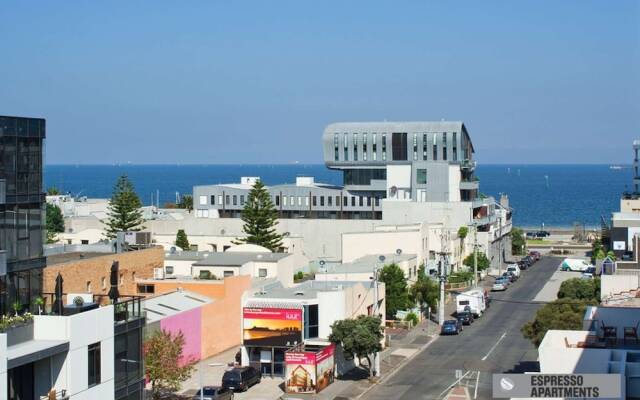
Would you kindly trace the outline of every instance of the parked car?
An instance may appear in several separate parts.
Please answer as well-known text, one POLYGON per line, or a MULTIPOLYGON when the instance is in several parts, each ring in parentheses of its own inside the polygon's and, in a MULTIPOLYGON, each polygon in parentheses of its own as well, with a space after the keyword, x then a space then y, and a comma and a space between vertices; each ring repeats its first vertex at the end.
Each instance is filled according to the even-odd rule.
POLYGON ((217 386, 204 386, 202 389, 202 398, 201 396, 201 392, 199 389, 196 393, 192 398, 194 400, 200 400, 201 398, 204 400, 231 400, 234 398, 234 394, 232 390, 224 388, 217 386))
POLYGON ((595 277, 596 273, 596 268, 593 266, 588 268, 584 271, 581 276, 584 279, 591 279, 595 277))
POLYGON ((521 259, 529 264, 529 266, 531 266, 537 261, 531 256, 528 255, 524 257, 521 259))
POLYGON ((464 325, 469 325, 474 322, 474 318, 472 313, 468 311, 464 311, 462 312, 457 312, 456 315, 457 320, 461 322, 464 325))
POLYGON ((524 270, 528 269, 530 265, 526 262, 521 260, 517 262, 518 267, 522 270, 524 270))
POLYGON ((519 278, 513 272, 509 271, 502 273, 502 277, 506 278, 510 283, 514 283, 519 278))
POLYGON ((461 322, 457 319, 455 320, 445 320, 441 328, 441 330, 440 334, 443 335, 449 335, 453 334, 457 335, 461 333, 463 330, 463 326, 461 322))
POLYGON ((499 278, 498 280, 497 278, 492 287, 492 291, 503 291, 507 290, 508 285, 507 280, 499 278))
POLYGON ((571 271, 584 272, 588 270, 589 268, 593 266, 586 261, 582 259, 575 259, 567 258, 563 260, 560 266, 560 271, 571 271))
POLYGON ((532 257, 536 260, 534 261, 538 261, 541 257, 541 253, 538 251, 530 251, 528 255, 532 257))
POLYGON ((511 272, 517 276, 518 277, 522 276, 521 275, 521 271, 518 265, 519 264, 511 264, 507 266, 507 272, 511 272))
POLYGON ((255 368, 250 366, 246 366, 242 367, 236 367, 226 370, 222 379, 222 387, 235 392, 241 391, 245 391, 254 385, 260 383, 261 379, 261 372, 255 368))

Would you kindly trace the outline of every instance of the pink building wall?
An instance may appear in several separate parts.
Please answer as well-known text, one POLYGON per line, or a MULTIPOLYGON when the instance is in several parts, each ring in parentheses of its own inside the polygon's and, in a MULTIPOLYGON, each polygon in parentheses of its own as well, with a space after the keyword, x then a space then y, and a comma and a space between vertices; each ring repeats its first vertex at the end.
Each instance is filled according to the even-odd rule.
POLYGON ((160 328, 175 335, 180 331, 183 333, 185 341, 183 349, 183 360, 201 360, 201 328, 202 324, 201 317, 201 307, 187 311, 165 318, 160 321, 160 328))

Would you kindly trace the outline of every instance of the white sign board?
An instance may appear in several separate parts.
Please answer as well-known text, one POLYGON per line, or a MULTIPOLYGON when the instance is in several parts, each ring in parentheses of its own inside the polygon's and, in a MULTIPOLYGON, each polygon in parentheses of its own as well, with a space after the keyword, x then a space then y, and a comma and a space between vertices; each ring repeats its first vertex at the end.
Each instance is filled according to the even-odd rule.
POLYGON ((626 245, 625 241, 614 241, 613 246, 613 250, 622 250, 622 251, 626 250, 626 245))

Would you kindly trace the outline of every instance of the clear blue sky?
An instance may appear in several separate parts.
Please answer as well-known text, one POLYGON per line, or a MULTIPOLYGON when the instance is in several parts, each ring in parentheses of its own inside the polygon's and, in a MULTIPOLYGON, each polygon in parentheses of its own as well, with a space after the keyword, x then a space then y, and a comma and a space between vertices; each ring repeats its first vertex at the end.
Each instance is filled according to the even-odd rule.
POLYGON ((44 117, 48 120, 47 162, 52 163, 255 163, 322 162, 320 136, 325 125, 335 121, 452 119, 465 121, 476 146, 476 157, 483 163, 630 162, 630 142, 640 135, 640 1, 490 1, 448 2, 300 1, 287 2, 171 1, 4 2, 0 11, 0 114, 44 117))

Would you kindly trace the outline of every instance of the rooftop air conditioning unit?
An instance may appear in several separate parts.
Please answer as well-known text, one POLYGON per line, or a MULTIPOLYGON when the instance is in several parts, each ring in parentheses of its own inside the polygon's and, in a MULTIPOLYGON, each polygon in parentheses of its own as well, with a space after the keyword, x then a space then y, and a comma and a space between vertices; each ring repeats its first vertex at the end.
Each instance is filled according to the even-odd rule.
POLYGON ((163 280, 165 277, 164 268, 154 268, 154 279, 159 280, 163 280))
POLYGON ((131 245, 151 245, 151 232, 124 232, 124 240, 126 244, 131 245))

